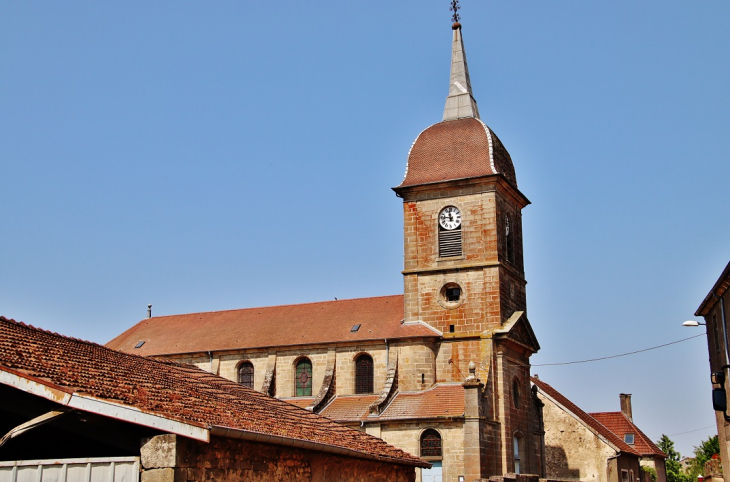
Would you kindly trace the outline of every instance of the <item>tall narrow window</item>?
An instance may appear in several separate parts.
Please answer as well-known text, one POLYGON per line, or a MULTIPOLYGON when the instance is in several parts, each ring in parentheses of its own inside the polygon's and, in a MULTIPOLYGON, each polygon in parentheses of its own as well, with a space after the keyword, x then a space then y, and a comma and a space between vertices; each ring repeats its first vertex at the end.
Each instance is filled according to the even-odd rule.
POLYGON ((442 457, 442 443, 440 434, 435 429, 426 429, 421 436, 421 457, 442 457))
POLYGON ((462 255, 462 241, 461 214, 458 208, 451 206, 447 206, 439 213, 438 220, 438 224, 439 257, 453 257, 462 255))
POLYGON ((373 393, 373 358, 366 354, 362 354, 356 359, 355 388, 356 394, 366 394, 373 393))
POLYGON ((309 359, 304 358, 299 361, 296 366, 296 396, 312 396, 312 365, 309 359))
POLYGON ((506 214, 505 217, 505 247, 506 257, 509 262, 514 263, 514 227, 510 216, 506 214))
POLYGON ((244 362, 239 365, 238 372, 238 382, 242 385, 248 388, 253 388, 254 382, 254 368, 252 362, 244 362))
POLYGON ((516 434, 513 438, 514 463, 514 469, 515 474, 520 474, 520 439, 516 434))

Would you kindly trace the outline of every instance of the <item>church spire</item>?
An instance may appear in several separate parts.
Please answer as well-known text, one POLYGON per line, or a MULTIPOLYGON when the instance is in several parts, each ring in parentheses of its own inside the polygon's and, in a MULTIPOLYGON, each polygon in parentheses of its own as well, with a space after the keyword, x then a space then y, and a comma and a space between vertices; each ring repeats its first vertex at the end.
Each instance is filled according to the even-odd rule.
POLYGON ((461 32, 461 26, 458 22, 459 17, 456 12, 459 8, 457 0, 453 0, 451 10, 455 12, 453 16, 454 22, 453 26, 452 55, 449 94, 446 101, 443 118, 444 121, 468 117, 480 118, 476 101, 473 97, 461 32))

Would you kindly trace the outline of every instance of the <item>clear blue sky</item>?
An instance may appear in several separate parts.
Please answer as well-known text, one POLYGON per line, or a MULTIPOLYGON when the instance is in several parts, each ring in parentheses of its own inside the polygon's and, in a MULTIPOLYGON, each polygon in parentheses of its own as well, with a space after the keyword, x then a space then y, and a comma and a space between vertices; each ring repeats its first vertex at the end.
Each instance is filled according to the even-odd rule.
MULTIPOLYGON (((144 317, 149 302, 156 315, 402 293, 402 204, 390 189, 402 180, 408 149, 420 130, 440 120, 447 91, 451 32, 447 0, 392 2, 192 2, 0 2, 0 227, 0 314, 58 332, 103 343, 144 317)), ((473 89, 483 117, 512 153, 520 188, 532 202, 523 215, 529 317, 543 348, 532 361, 541 364, 611 355, 670 342, 702 331, 679 326, 694 312, 730 258, 729 184, 730 180, 730 3, 726 1, 463 1, 460 12, 473 89)), ((653 438, 714 425, 706 348, 702 338, 617 360, 562 367, 534 367, 535 372, 587 411, 619 410, 618 393, 633 393, 635 421, 653 438)), ((714 430, 709 428, 673 437, 683 455, 714 430)))

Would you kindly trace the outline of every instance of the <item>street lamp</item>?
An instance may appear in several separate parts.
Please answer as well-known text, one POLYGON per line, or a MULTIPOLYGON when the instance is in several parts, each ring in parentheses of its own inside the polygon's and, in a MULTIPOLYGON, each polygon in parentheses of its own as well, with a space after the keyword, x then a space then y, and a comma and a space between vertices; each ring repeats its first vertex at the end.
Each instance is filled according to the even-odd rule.
POLYGON ((706 323, 702 323, 695 320, 689 320, 682 323, 682 326, 690 327, 694 327, 702 325, 706 325, 706 323))

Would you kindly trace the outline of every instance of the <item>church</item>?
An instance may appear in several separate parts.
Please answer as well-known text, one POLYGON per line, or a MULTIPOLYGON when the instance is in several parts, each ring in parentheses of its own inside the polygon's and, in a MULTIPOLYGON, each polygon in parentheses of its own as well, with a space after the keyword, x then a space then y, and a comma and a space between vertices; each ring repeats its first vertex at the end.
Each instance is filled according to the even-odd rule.
POLYGON ((193 365, 275 398, 279 398, 375 436, 431 463, 433 467, 418 469, 417 480, 469 481, 512 473, 544 475, 542 405, 530 383, 530 356, 540 348, 527 317, 521 212, 530 202, 520 190, 510 154, 493 131, 481 119, 471 86, 460 25, 456 14, 452 28, 452 57, 449 89, 442 121, 428 127, 417 136, 408 153, 403 181, 392 189, 403 204, 404 293, 388 296, 146 318, 109 342, 107 347, 143 356, 163 357, 193 365))

